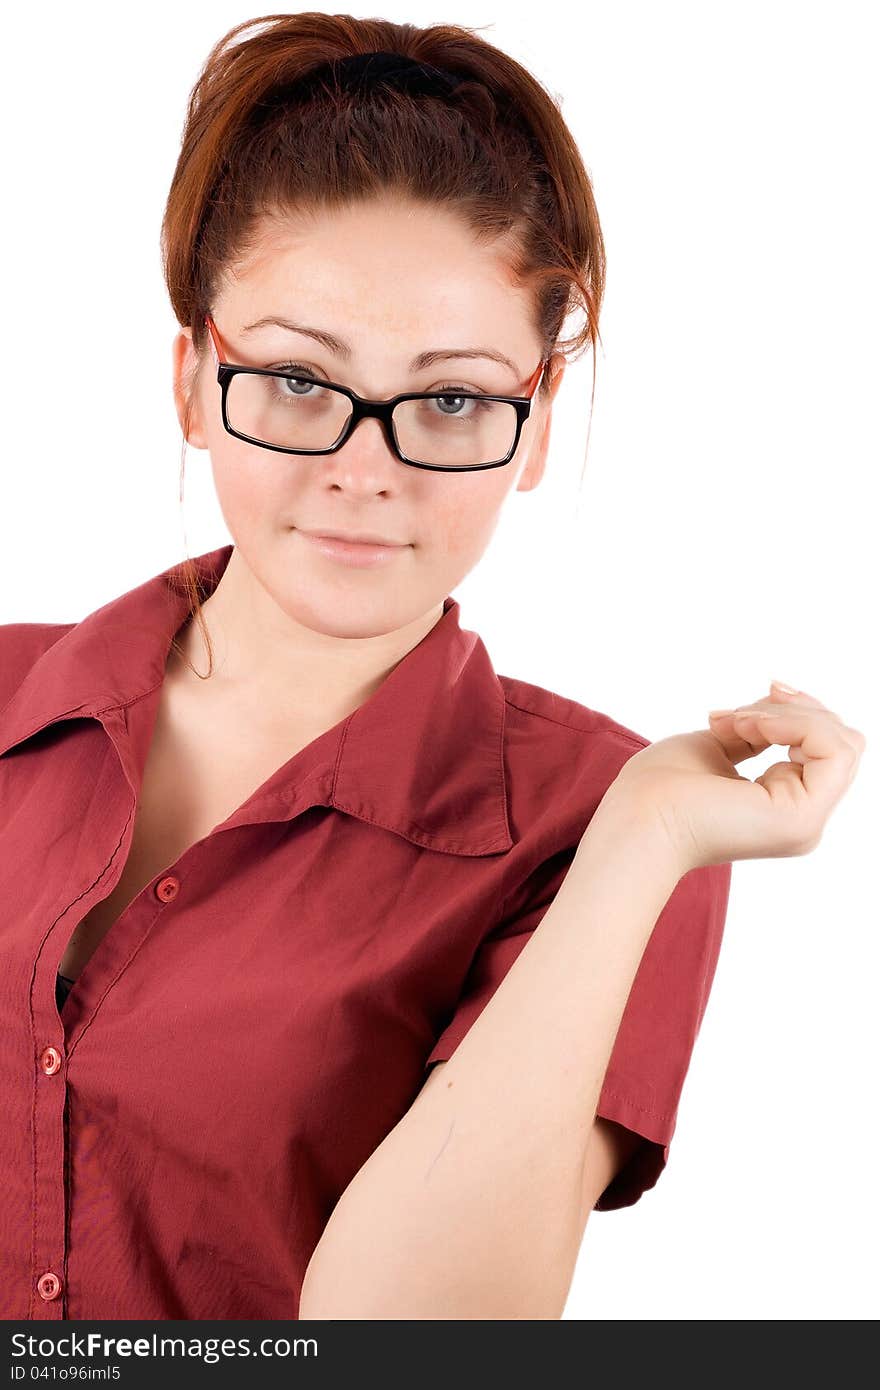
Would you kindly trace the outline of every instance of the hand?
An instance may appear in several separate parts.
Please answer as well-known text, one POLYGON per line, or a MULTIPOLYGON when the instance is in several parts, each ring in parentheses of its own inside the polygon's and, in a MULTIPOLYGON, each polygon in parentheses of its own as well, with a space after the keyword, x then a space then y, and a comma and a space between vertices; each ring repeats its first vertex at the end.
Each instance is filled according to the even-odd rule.
POLYGON ((685 869, 750 858, 787 857, 810 853, 819 842, 829 815, 852 781, 867 742, 861 732, 849 726, 816 699, 800 691, 791 695, 771 684, 771 696, 731 711, 712 711, 708 729, 660 739, 629 758, 606 794, 615 802, 622 796, 625 803, 657 818, 685 869), (788 760, 776 762, 753 781, 740 776, 735 766, 774 745, 788 746, 788 760))

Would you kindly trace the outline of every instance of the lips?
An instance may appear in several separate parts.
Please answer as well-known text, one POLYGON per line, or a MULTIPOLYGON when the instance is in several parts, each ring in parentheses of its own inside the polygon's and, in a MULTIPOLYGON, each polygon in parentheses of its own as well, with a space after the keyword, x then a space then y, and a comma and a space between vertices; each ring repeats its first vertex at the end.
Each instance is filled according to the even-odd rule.
POLYGON ((338 540, 353 544, 391 545, 403 545, 408 543, 399 541, 373 533, 366 532, 360 533, 349 533, 326 530, 299 528, 305 534, 315 538, 338 540))
POLYGON ((386 538, 373 535, 349 535, 344 533, 328 532, 308 532, 309 535, 316 539, 338 540, 350 544, 365 544, 389 546, 403 544, 386 538))
POLYGON ((301 531, 300 533, 308 543, 327 559, 348 565, 360 567, 372 567, 379 566, 403 554, 410 546, 406 543, 373 542, 361 539, 353 540, 322 534, 301 531))

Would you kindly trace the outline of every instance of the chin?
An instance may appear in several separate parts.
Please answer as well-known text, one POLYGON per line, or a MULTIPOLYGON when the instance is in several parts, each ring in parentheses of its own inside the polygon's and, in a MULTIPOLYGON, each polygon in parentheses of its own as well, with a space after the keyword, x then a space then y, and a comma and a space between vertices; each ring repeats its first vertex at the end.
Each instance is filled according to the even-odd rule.
POLYGON ((303 627, 329 637, 360 639, 378 637, 397 630, 416 620, 420 613, 412 610, 412 594, 407 603, 399 588, 391 585, 357 593, 355 586, 348 586, 344 592, 301 592, 286 599, 280 593, 276 600, 291 619, 303 627))

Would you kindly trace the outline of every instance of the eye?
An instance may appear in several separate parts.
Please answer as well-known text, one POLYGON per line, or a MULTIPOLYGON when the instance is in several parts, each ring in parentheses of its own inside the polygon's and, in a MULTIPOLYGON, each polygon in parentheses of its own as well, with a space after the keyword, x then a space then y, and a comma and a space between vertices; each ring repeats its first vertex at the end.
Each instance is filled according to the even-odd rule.
POLYGON ((285 384, 285 394, 290 394, 302 397, 307 397, 309 393, 308 388, 321 380, 321 373, 303 363, 285 362, 278 364, 274 364, 265 370, 275 372, 301 372, 303 376, 288 378, 285 384), (304 390, 297 390, 296 387, 304 387, 304 390))
POLYGON ((469 397, 485 394, 477 388, 450 383, 445 383, 432 388, 432 393, 437 397, 436 404, 439 414, 447 418, 466 418, 491 409, 493 403, 469 397))

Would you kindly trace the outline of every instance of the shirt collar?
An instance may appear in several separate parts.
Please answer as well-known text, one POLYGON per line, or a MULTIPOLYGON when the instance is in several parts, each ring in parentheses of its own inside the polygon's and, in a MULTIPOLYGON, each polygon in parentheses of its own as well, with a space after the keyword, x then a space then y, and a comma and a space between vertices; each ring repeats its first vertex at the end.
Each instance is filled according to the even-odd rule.
MULTIPOLYGON (((480 636, 459 626, 460 604, 448 595, 441 618, 362 705, 319 742, 331 771, 324 803, 402 835, 420 846, 455 854, 482 855, 507 851, 513 844, 508 821, 504 739, 506 709, 504 691, 480 636)), ((114 599, 72 626, 34 662, 0 715, 0 755, 52 722, 69 718, 98 718, 138 700, 161 685, 171 641, 189 614, 189 600, 181 562, 114 599)), ((194 557, 203 599, 215 588, 232 554, 232 544, 194 557)), ((277 818, 282 820, 290 796, 280 797, 277 818)))

